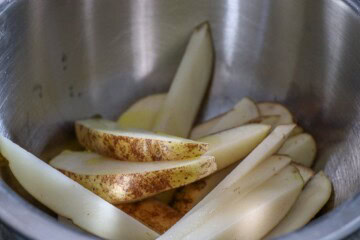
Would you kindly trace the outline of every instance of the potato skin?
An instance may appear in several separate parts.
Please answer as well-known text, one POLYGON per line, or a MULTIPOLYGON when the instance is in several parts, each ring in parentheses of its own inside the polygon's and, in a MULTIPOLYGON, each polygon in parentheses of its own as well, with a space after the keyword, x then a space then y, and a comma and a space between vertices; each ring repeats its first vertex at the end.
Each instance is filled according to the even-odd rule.
POLYGON ((191 183, 207 176, 216 171, 216 163, 214 157, 208 156, 202 160, 195 163, 190 166, 180 166, 175 168, 150 172, 127 174, 92 175, 79 174, 61 170, 64 174, 112 204, 117 204, 127 202, 131 202, 143 199, 165 191, 191 183))
POLYGON ((75 130, 77 138, 80 144, 86 148, 101 155, 124 161, 146 162, 151 161, 167 161, 182 160, 200 156, 205 153, 208 149, 209 144, 205 143, 178 142, 162 140, 139 138, 124 136, 120 136, 92 129, 85 126, 79 122, 75 122, 75 130))
POLYGON ((178 191, 175 195, 174 199, 173 208, 179 212, 182 216, 184 215, 194 207, 196 201, 200 196, 202 192, 203 189, 206 188, 207 183, 205 178, 200 180, 186 186, 178 191))
POLYGON ((126 213, 138 220, 158 233, 161 234, 168 230, 171 227, 183 216, 174 209, 167 205, 157 200, 153 199, 147 199, 142 201, 134 203, 129 203, 114 205, 126 213))

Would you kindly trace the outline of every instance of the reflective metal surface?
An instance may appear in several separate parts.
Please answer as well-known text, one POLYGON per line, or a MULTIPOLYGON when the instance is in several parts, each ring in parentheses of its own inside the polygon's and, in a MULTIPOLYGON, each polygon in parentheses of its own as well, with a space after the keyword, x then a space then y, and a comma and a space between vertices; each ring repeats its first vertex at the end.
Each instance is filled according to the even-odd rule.
MULTIPOLYGON (((50 146, 61 146, 73 136, 72 127, 73 120, 99 114, 113 119, 135 100, 148 94, 167 91, 181 57, 192 28, 205 20, 210 20, 216 49, 216 65, 213 83, 200 120, 209 118, 227 110, 242 97, 249 96, 257 100, 275 100, 287 104, 294 113, 300 124, 314 135, 319 144, 319 154, 316 169, 323 168, 333 181, 335 194, 327 209, 337 208, 319 218, 307 227, 289 236, 289 239, 339 239, 358 229, 360 225, 360 198, 355 196, 360 190, 360 33, 359 0, 253 0, 195 1, 187 0, 107 1, 85 0, 14 0, 10 1, 0 0, 0 132, 39 156, 50 146)), ((59 225, 51 218, 25 202, 0 181, 0 219, 8 227, 24 236, 34 239, 84 239, 88 237, 59 225)))

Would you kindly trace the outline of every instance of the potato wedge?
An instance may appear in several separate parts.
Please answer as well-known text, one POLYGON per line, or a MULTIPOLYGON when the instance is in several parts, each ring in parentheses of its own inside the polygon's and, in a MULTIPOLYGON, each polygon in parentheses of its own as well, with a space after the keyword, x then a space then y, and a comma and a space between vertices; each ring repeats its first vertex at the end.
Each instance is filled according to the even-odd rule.
POLYGON ((332 189, 330 180, 328 179, 322 171, 321 171, 312 178, 301 193, 294 205, 284 219, 267 235, 266 239, 274 238, 296 230, 302 227, 310 221, 321 209, 325 205, 329 199, 331 194, 332 189))
POLYGON ((284 144, 278 152, 280 154, 282 154, 290 156, 294 162, 301 164, 307 167, 311 167, 314 161, 316 154, 316 143, 313 137, 307 133, 303 133, 289 138, 284 144))
POLYGON ((97 154, 88 152, 73 152, 67 151, 62 153, 50 161, 50 165, 57 169, 61 170, 64 174, 109 202, 115 204, 140 200, 154 195, 161 192, 188 184, 207 176, 216 170, 216 164, 213 156, 202 156, 198 158, 180 161, 140 162, 131 162, 119 161, 101 156, 97 154))
POLYGON ((17 179, 14 175, 12 171, 9 166, 5 167, 0 168, 0 176, 2 181, 3 181, 14 191, 22 198, 32 205, 51 216, 54 216, 54 213, 47 207, 39 201, 27 191, 17 179))
POLYGON ((128 214, 141 222, 158 233, 161 234, 168 230, 172 226, 181 218, 181 214, 172 208, 165 204, 159 201, 152 199, 147 199, 142 201, 134 203, 120 204, 115 206, 119 208, 128 214))
MULTIPOLYGON (((262 116, 250 122, 254 123, 265 124, 266 124, 271 126, 273 130, 276 126, 282 125, 280 121, 280 116, 278 115, 270 115, 268 116, 262 116)), ((297 135, 303 132, 304 131, 301 127, 297 125, 290 135, 289 137, 297 135)))
POLYGON ((178 68, 168 93, 160 111, 155 120, 154 131, 161 132, 181 137, 188 137, 193 124, 210 81, 214 62, 214 52, 210 28, 210 26, 207 22, 196 27, 191 36, 184 55, 178 68))
POLYGON ((250 172, 258 165, 265 160, 271 156, 276 153, 286 140, 291 133, 295 126, 293 123, 288 125, 282 125, 277 127, 258 145, 220 184, 203 199, 200 203, 193 208, 193 210, 199 207, 204 204, 211 199, 216 197, 217 195, 221 195, 221 192, 230 187, 236 182, 237 182, 244 176, 250 172))
MULTIPOLYGON (((224 179, 238 164, 236 163, 232 165, 205 178, 185 186, 176 193, 174 197, 174 203, 172 204, 173 208, 179 212, 184 215, 194 207, 198 203, 224 179)), ((292 163, 292 165, 296 167, 302 177, 305 184, 315 175, 315 172, 311 169, 300 164, 292 163)))
POLYGON ((298 135, 304 132, 304 129, 301 127, 297 125, 293 131, 290 136, 291 137, 298 135))
POLYGON ((12 171, 18 180, 27 191, 39 201, 58 214, 71 219, 75 224, 89 232, 106 239, 155 239, 158 234, 112 205, 102 199, 75 182, 36 157, 4 137, 0 136, 0 148, 3 155, 9 162, 12 171))
POLYGON ((181 160, 200 156, 206 152, 208 148, 208 144, 194 141, 177 137, 161 135, 141 130, 134 130, 130 131, 119 128, 115 122, 102 119, 89 119, 87 120, 77 121, 75 124, 76 135, 81 145, 90 150, 108 157, 126 161, 146 162, 149 161, 168 161, 181 160))
POLYGON ((206 155, 214 156, 216 161, 218 170, 220 170, 240 160, 250 153, 267 135, 270 130, 270 126, 266 125, 256 124, 249 124, 225 131, 199 139, 199 141, 204 142, 209 144, 209 150, 206 155))
POLYGON ((162 105, 166 98, 166 93, 158 94, 150 95, 139 100, 129 107, 125 112, 121 114, 117 121, 119 127, 124 128, 133 128, 142 129, 150 131, 153 129, 155 121, 157 115, 160 111, 162 105))
POLYGON ((199 239, 249 239, 256 240, 260 239, 282 220, 296 200, 300 193, 304 184, 302 178, 294 166, 288 166, 279 173, 253 191, 247 194, 244 198, 236 199, 236 198, 229 202, 223 210, 209 219, 196 229, 182 239, 186 240, 199 239))
POLYGON ((224 179, 237 165, 237 163, 231 165, 226 168, 219 171, 205 178, 185 186, 181 189, 175 193, 174 200, 172 207, 182 215, 184 215, 194 207, 198 203, 224 179))
MULTIPOLYGON (((209 193, 213 189, 217 186, 217 184, 223 180, 237 165, 237 163, 234 164, 207 177, 198 181, 185 186, 176 193, 174 198, 174 202, 172 206, 178 211, 184 215, 189 211, 209 193)), ((311 169, 300 164, 292 163, 298 170, 304 181, 306 184, 316 173, 311 169)))
MULTIPOLYGON (((278 173, 285 167, 290 164, 291 160, 288 156, 272 156, 261 163, 246 175, 235 180, 232 185, 231 185, 222 191, 217 191, 221 194, 216 194, 209 199, 207 196, 201 201, 162 236, 158 239, 180 239, 196 229, 197 228, 208 219, 220 213, 223 209, 223 207, 228 206, 234 198, 239 199, 247 194, 265 182, 278 173)), ((217 186, 223 185, 224 180, 217 186)), ((228 175, 231 176, 235 170, 228 175)), ((210 194, 211 194, 215 191, 213 190, 210 194)))
POLYGON ((226 113, 220 116, 216 117, 198 125, 192 129, 190 136, 191 139, 197 139, 216 133, 236 127, 243 125, 259 117, 259 112, 255 103, 250 98, 244 98, 235 105, 233 109, 226 113))
POLYGON ((289 124, 294 123, 294 120, 292 115, 288 109, 282 105, 278 103, 270 102, 261 102, 263 103, 258 103, 257 106, 259 110, 261 116, 271 116, 276 115, 280 117, 278 122, 277 125, 289 124))
POLYGON ((261 116, 258 118, 252 121, 255 123, 264 124, 270 125, 273 129, 274 128, 277 126, 280 119, 280 116, 278 115, 272 115, 268 116, 261 116))
POLYGON ((312 169, 307 167, 300 164, 294 163, 293 161, 292 165, 296 167, 300 174, 303 179, 304 183, 306 184, 315 174, 315 173, 312 169))

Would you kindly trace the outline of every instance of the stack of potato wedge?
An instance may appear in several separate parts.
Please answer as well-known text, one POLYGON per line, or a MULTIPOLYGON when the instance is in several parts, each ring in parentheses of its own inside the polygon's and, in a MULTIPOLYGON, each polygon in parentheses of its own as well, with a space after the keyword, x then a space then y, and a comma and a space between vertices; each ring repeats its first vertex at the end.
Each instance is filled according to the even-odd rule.
POLYGON ((204 23, 194 29, 184 55, 173 80, 168 93, 151 95, 137 101, 118 118, 117 122, 99 118, 75 121, 76 138, 86 151, 69 151, 65 149, 47 164, 4 137, 0 137, 1 154, 8 160, 10 169, 21 184, 32 196, 59 215, 59 221, 67 224, 71 222, 84 230, 107 239, 270 239, 301 228, 312 219, 327 202, 331 193, 331 183, 322 171, 315 173, 311 168, 316 155, 316 144, 314 138, 295 123, 294 118, 288 109, 279 103, 269 102, 255 102, 245 96, 227 112, 195 126, 193 126, 211 78, 215 56, 209 23, 204 23))

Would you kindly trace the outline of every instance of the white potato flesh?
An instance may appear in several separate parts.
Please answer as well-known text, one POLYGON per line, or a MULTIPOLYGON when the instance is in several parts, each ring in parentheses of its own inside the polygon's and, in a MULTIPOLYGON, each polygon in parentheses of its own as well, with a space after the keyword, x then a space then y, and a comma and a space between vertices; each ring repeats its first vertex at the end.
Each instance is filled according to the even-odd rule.
POLYGON ((257 106, 259 110, 261 116, 271 116, 276 115, 280 117, 279 121, 278 121, 277 125, 288 124, 294 123, 293 117, 289 110, 284 106, 278 103, 268 102, 261 102, 263 103, 258 103, 257 106))
POLYGON ((214 118, 198 125, 193 128, 190 135, 190 139, 197 139, 216 133, 229 129, 243 125, 259 117, 259 112, 255 103, 250 98, 244 98, 238 102, 233 109, 226 113, 220 116, 214 118))
POLYGON ((161 94, 156 94, 145 97, 137 101, 132 105, 123 113, 120 116, 117 121, 118 125, 122 128, 131 128, 142 129, 150 131, 152 130, 155 122, 156 117, 160 110, 162 105, 166 98, 166 93, 161 94))
MULTIPOLYGON (((186 186, 179 192, 175 196, 173 207, 177 210, 183 214, 185 214, 195 206, 199 202, 220 183, 237 165, 236 163, 222 170, 203 179, 193 183, 186 186)), ((307 167, 300 164, 292 163, 292 165, 296 167, 304 181, 306 184, 316 173, 311 169, 307 167)))
POLYGON ((188 137, 194 121, 198 113, 202 101, 210 81, 213 68, 214 56, 212 39, 210 31, 210 26, 207 22, 194 29, 188 44, 184 55, 178 68, 166 98, 158 115, 155 121, 154 131, 161 132, 181 137, 188 137))
POLYGON ((209 200, 217 197, 215 196, 220 195, 223 190, 228 188, 236 182, 240 180, 239 179, 247 174, 262 162, 277 152, 286 140, 291 133, 294 128, 295 128, 295 124, 291 124, 287 125, 282 125, 277 127, 248 155, 246 157, 216 188, 212 191, 197 205, 193 209, 193 210, 205 203, 209 200))
POLYGON ((296 168, 292 166, 288 166, 279 173, 254 190, 249 193, 244 197, 240 197, 240 199, 234 198, 225 205, 227 206, 211 218, 207 219, 204 223, 182 239, 186 240, 205 239, 243 239, 256 240, 260 239, 274 227, 284 217, 296 200, 301 191, 304 183, 296 168))
POLYGON ((212 161, 213 157, 209 156, 201 156, 197 158, 175 161, 142 162, 134 162, 120 161, 102 156, 98 154, 89 152, 82 152, 64 151, 53 159, 48 163, 55 168, 75 173, 86 175, 100 175, 123 174, 123 175, 130 174, 139 174, 151 172, 167 172, 172 169, 177 168, 181 168, 184 170, 191 166, 197 165, 199 161, 203 163, 209 160, 212 161))
MULTIPOLYGON (((291 160, 289 157, 283 156, 273 156, 260 164, 245 176, 233 181, 233 185, 226 188, 222 192, 205 201, 206 197, 190 211, 162 236, 158 239, 181 239, 192 231, 193 231, 208 219, 222 211, 225 206, 235 198, 239 199, 256 188, 281 171, 285 167, 290 164, 291 160)), ((232 175, 233 172, 229 174, 232 175)))
MULTIPOLYGON (((278 115, 271 115, 267 116, 262 116, 257 119, 256 119, 253 121, 250 122, 257 123, 271 125, 272 129, 279 125, 283 125, 282 124, 280 120, 280 116, 278 115)), ((297 125, 293 131, 290 136, 294 136, 299 134, 303 132, 304 132, 303 128, 297 125)))
POLYGON ((289 138, 284 144, 281 148, 278 153, 290 156, 294 162, 301 164, 307 167, 311 167, 315 159, 316 153, 317 152, 316 143, 314 139, 311 135, 306 133, 303 133, 289 138))
POLYGON ((249 124, 218 133, 210 136, 199 139, 199 141, 209 144, 209 149, 205 155, 209 155, 214 156, 216 161, 218 170, 220 170, 242 159, 250 153, 267 135, 270 130, 270 126, 266 125, 256 124, 249 124))
POLYGON ((292 165, 296 167, 304 181, 305 185, 315 174, 315 173, 312 169, 307 167, 300 164, 294 163, 293 161, 292 165))
POLYGON ((262 116, 255 122, 257 122, 261 124, 267 124, 272 126, 272 128, 275 128, 277 126, 280 119, 280 116, 278 115, 273 115, 271 116, 262 116))
POLYGON ((43 204, 58 214, 72 220, 75 224, 89 232, 101 237, 108 239, 154 239, 159 235, 147 227, 91 192, 28 152, 4 137, 0 136, 0 143, 1 153, 9 162, 11 170, 17 179, 26 190, 34 197, 43 204))
POLYGON ((325 205, 329 199, 331 194, 332 189, 330 180, 326 176, 321 170, 320 172, 315 175, 304 188, 294 205, 286 216, 269 234, 266 239, 274 238, 296 230, 302 227, 310 221, 321 209, 325 205))
POLYGON ((304 132, 304 129, 301 127, 297 125, 296 128, 295 128, 290 136, 290 137, 298 135, 304 132))

